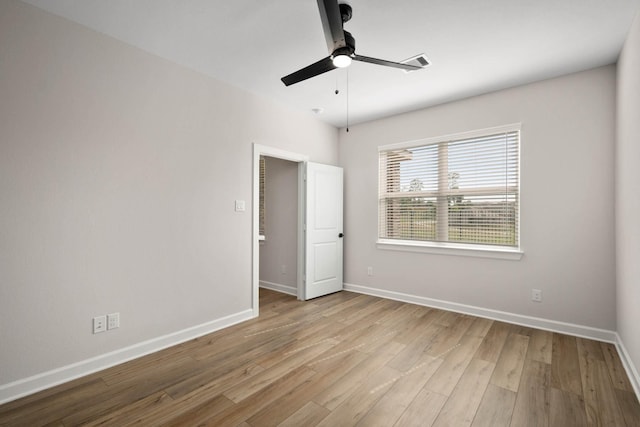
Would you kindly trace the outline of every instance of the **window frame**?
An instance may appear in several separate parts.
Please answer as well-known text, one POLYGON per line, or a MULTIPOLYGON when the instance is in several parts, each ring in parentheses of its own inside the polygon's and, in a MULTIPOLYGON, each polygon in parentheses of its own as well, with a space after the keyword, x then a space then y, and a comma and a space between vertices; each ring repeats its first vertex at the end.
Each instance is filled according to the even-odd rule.
POLYGON ((379 146, 378 151, 378 176, 376 245, 378 249, 409 252, 491 258, 514 260, 520 260, 524 254, 522 247, 521 222, 521 165, 522 139, 521 122, 507 125, 469 131, 379 146), (408 240, 380 238, 381 223, 385 218, 380 207, 382 185, 386 185, 386 171, 381 171, 380 153, 386 151, 407 149, 426 146, 446 142, 450 143, 461 140, 483 137, 498 133, 514 132, 518 131, 518 201, 516 214, 517 218, 516 228, 518 237, 516 246, 482 245, 484 244, 450 242, 423 240, 408 240))

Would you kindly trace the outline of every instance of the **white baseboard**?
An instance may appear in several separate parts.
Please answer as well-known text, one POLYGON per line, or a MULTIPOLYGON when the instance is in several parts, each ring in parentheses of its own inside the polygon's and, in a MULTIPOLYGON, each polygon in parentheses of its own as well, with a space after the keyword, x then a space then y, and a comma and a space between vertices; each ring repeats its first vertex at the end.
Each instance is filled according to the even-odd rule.
POLYGON ((549 331, 616 344, 617 340, 615 331, 606 330, 568 323, 522 315, 440 300, 369 287, 344 283, 344 290, 425 306, 476 316, 549 331))
MULTIPOLYGON (((37 392, 149 354, 248 320, 256 316, 252 310, 245 311, 143 342, 118 350, 0 386, 0 405, 37 392)), ((620 336, 616 332, 499 311, 407 294, 345 283, 344 290, 456 312, 541 329, 607 342, 615 344, 621 360, 638 398, 640 399, 640 376, 627 351, 620 336)), ((275 283, 260 281, 261 287, 296 296, 296 288, 275 283)))
POLYGON ((143 342, 59 368, 9 383, 0 386, 0 404, 8 402, 60 384, 100 371, 105 369, 190 340, 245 321, 255 317, 253 310, 249 309, 241 312, 143 342))
POLYGON ((615 344, 619 356, 637 397, 640 401, 640 375, 625 347, 621 338, 617 332, 562 322, 527 316, 478 307, 407 294, 352 284, 344 283, 344 290, 415 304, 481 317, 529 327, 551 331, 615 344))
POLYGON ((626 349, 624 345, 621 337, 616 332, 616 342, 615 344, 622 363, 638 399, 640 400, 640 376, 638 371, 626 349))
POLYGON ((260 280, 259 283, 259 287, 264 288, 283 293, 295 296, 297 296, 297 288, 292 286, 269 282, 260 280))

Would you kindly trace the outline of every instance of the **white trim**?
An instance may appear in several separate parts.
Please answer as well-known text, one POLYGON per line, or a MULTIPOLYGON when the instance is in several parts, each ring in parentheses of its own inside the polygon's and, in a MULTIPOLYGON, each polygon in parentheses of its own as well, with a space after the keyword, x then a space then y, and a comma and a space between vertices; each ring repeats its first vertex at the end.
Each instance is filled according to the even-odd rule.
POLYGON ((349 291, 420 305, 471 315, 544 330, 616 344, 616 332, 602 329, 517 314, 440 300, 369 287, 344 283, 344 289, 349 291))
POLYGON ((309 156, 292 152, 269 146, 253 143, 254 151, 258 151, 260 155, 286 160, 294 162, 304 162, 309 160, 309 156))
POLYGON ((515 248, 495 247, 484 245, 469 245, 461 244, 417 241, 380 239, 376 243, 378 249, 398 251, 461 256, 514 260, 520 260, 524 254, 522 250, 515 248))
POLYGON ((305 223, 306 219, 306 169, 307 161, 298 163, 298 192, 297 196, 298 200, 298 211, 297 250, 297 296, 296 294, 298 300, 304 300, 305 286, 305 271, 306 267, 305 263, 306 257, 305 247, 306 237, 306 227, 305 223))
POLYGON ((0 385, 0 405, 37 392, 120 364, 161 350, 219 330, 237 324, 255 317, 252 309, 250 309, 208 322, 139 343, 108 353, 91 358, 6 384, 0 385))
POLYGON ((622 339, 618 333, 616 333, 616 340, 615 344, 621 361, 629 379, 635 392, 637 398, 640 400, 640 375, 624 345, 622 339))
MULTIPOLYGON (((259 183, 260 177, 259 164, 261 155, 296 162, 298 163, 299 179, 302 175, 301 171, 304 165, 304 162, 308 161, 308 156, 276 148, 263 145, 257 143, 253 143, 253 178, 252 201, 252 280, 251 284, 252 288, 252 308, 254 317, 259 316, 259 250, 260 246, 259 221, 259 183)), ((300 239, 303 239, 300 212, 303 209, 301 192, 302 192, 300 181, 298 184, 298 210, 299 214, 298 225, 298 245, 300 245, 300 239)), ((303 259, 298 254, 298 272, 297 283, 298 288, 302 288, 302 272, 303 266, 301 263, 303 259)))
POLYGON ((297 287, 289 286, 291 285, 286 285, 260 280, 259 283, 260 288, 263 288, 290 295, 297 296, 297 287))
POLYGON ((521 131, 521 123, 515 123, 507 125, 487 128, 451 134, 409 141, 378 146, 378 152, 397 149, 414 148, 418 146, 426 145, 448 141, 467 139, 501 133, 516 131, 521 131))

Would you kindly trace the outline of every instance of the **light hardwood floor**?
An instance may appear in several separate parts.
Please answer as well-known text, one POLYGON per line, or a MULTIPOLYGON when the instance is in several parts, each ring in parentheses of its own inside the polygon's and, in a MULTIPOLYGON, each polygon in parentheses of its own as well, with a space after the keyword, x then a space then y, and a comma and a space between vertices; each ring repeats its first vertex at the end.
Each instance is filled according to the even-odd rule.
POLYGON ((224 426, 560 426, 640 426, 640 407, 613 345, 344 291, 308 302, 299 302, 293 297, 266 290, 260 290, 261 316, 255 319, 1 406, 0 425, 19 426, 125 425, 224 426))

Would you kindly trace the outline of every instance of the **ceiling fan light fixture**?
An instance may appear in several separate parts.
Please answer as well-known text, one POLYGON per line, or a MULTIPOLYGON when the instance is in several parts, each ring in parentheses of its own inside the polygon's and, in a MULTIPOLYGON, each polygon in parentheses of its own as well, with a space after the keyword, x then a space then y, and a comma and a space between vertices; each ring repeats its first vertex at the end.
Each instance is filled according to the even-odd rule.
POLYGON ((347 67, 351 64, 352 60, 351 56, 346 54, 339 54, 332 57, 333 65, 339 68, 343 68, 347 67))

